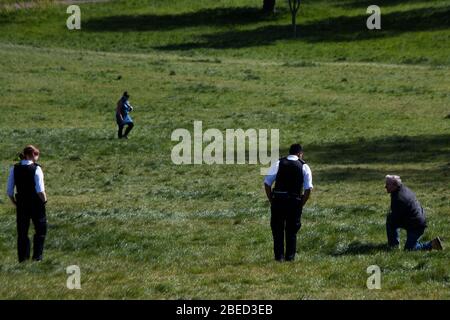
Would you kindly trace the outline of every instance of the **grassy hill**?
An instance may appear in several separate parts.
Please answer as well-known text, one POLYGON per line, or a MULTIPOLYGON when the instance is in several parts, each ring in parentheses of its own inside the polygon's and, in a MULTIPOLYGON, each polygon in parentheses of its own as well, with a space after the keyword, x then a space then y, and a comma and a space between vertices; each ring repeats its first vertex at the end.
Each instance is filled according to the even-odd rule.
POLYGON ((4 10, 0 15, 0 41, 45 47, 52 46, 103 51, 150 52, 173 52, 185 55, 202 55, 284 60, 293 62, 303 59, 334 61, 354 61, 446 65, 450 64, 449 52, 450 48, 450 0, 423 1, 381 0, 377 2, 382 11, 382 30, 368 31, 365 24, 368 17, 366 10, 372 2, 365 0, 326 0, 304 1, 299 14, 298 39, 293 39, 290 24, 290 15, 285 1, 278 1, 277 14, 268 16, 261 13, 262 0, 221 0, 217 1, 199 0, 128 0, 80 4, 82 16, 82 32, 68 32, 66 25, 66 4, 54 6, 51 1, 30 1, 38 4, 28 10, 4 10))
POLYGON ((306 1, 299 15, 299 39, 291 39, 288 11, 283 3, 274 17, 259 14, 260 1, 131 1, 82 4, 82 31, 65 30, 66 5, 43 2, 21 10, 3 9, 0 14, 0 86, 2 93, 0 124, 0 185, 5 186, 9 168, 16 160, 16 153, 30 142, 40 147, 49 198, 48 209, 49 230, 43 263, 16 264, 15 213, 3 191, 0 197, 0 298, 13 299, 51 298, 185 299, 419 299, 450 299, 449 251, 412 253, 386 251, 384 222, 389 203, 383 180, 386 173, 397 173, 414 190, 427 212, 429 228, 423 238, 427 240, 439 235, 448 240, 450 229, 449 197, 450 139, 449 1, 383 1, 382 30, 371 33, 365 27, 367 1, 306 1), (303 225, 298 238, 298 260, 290 264, 273 263, 269 213, 258 165, 174 165, 171 161, 171 132, 178 127, 192 130, 194 120, 203 121, 203 129, 216 128, 224 132, 228 128, 280 128, 281 154, 295 140, 305 146, 305 157, 312 169, 315 189, 303 215, 303 225), (114 105, 124 90, 130 91, 136 125, 128 140, 115 139, 114 105), (81 267, 82 290, 67 290, 65 267, 75 264, 81 267), (366 267, 375 264, 382 268, 382 290, 366 289, 366 267))

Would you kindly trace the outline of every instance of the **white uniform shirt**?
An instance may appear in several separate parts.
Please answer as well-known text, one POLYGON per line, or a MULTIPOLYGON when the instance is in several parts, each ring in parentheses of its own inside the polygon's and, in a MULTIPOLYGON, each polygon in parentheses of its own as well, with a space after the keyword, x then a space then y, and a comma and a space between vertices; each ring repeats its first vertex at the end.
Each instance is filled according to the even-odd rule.
MULTIPOLYGON (((308 190, 313 188, 312 181, 312 173, 310 168, 307 164, 303 164, 302 168, 303 174, 303 186, 304 190, 308 190)), ((264 183, 269 186, 272 186, 276 178, 277 172, 278 174, 279 164, 279 159, 269 170, 264 180, 264 183)), ((297 156, 293 155, 289 155, 286 160, 297 161, 300 159, 297 156)))
MULTIPOLYGON (((45 190, 44 181, 44 177, 43 172, 40 166, 37 166, 34 178, 35 184, 35 189, 37 193, 44 192, 45 190)), ((7 195, 11 197, 15 196, 14 195, 15 180, 14 177, 14 166, 10 169, 10 173, 8 178, 7 187, 7 195)), ((33 164, 33 161, 29 160, 21 160, 20 164, 23 165, 29 165, 33 164)))

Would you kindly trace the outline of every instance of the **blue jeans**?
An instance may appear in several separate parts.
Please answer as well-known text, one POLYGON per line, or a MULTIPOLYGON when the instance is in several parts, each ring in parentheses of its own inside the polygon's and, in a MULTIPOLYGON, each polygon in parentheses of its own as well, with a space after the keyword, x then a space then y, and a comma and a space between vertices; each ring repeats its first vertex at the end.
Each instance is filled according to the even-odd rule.
MULTIPOLYGON (((431 242, 423 243, 419 242, 419 238, 423 235, 425 228, 421 228, 417 229, 407 229, 407 239, 405 245, 404 250, 410 250, 414 251, 419 250, 431 250, 432 248, 431 242)), ((388 240, 388 245, 392 247, 398 246, 400 239, 399 228, 389 223, 386 223, 387 236, 388 240)))

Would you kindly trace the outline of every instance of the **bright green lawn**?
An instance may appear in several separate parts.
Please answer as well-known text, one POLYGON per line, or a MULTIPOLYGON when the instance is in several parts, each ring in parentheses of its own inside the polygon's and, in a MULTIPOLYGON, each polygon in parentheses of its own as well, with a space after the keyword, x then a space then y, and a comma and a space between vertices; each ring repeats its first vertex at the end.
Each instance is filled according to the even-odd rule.
MULTIPOLYGON (((156 46, 196 41, 198 34, 229 29, 223 23, 171 28, 168 21, 164 31, 85 31, 67 34, 63 26, 53 28, 64 14, 49 6, 34 18, 24 12, 2 14, 0 24, 0 82, 2 101, 0 117, 0 185, 5 186, 9 167, 24 144, 33 143, 40 147, 49 198, 48 209, 49 230, 44 263, 20 265, 16 264, 14 211, 3 192, 0 197, 0 298, 10 299, 59 298, 178 299, 296 299, 321 298, 344 299, 450 299, 449 251, 413 253, 385 251, 384 219, 390 200, 383 187, 384 174, 397 173, 412 188, 427 211, 429 226, 423 239, 429 240, 438 235, 446 240, 450 231, 449 171, 450 167, 450 83, 448 43, 430 43, 430 37, 448 38, 448 27, 403 33, 377 39, 332 41, 280 40, 266 46, 215 49, 207 48, 160 50, 156 46), (313 170, 315 190, 303 216, 303 227, 299 234, 297 262, 281 264, 273 262, 268 209, 258 165, 174 166, 170 160, 172 131, 178 127, 192 130, 193 120, 202 120, 204 128, 279 128, 283 154, 291 142, 299 141, 305 146, 305 157, 313 170), (136 125, 128 141, 115 140, 114 104, 124 89, 130 91, 136 125), (82 291, 67 290, 65 268, 73 263, 81 266, 82 291), (382 290, 373 291, 366 289, 366 267, 375 264, 382 268, 382 290), (405 51, 393 50, 397 40, 404 43, 405 51), (401 64, 406 56, 421 65, 401 64), (364 49, 376 44, 380 51, 374 54, 364 49), (348 62, 333 56, 344 54, 348 62), (131 41, 122 46, 125 35, 131 41)), ((362 10, 355 8, 330 9, 322 2, 316 2, 304 22, 348 12, 349 16, 362 10)), ((130 1, 131 12, 171 13, 170 1, 154 1, 144 9, 143 1, 130 1)), ((86 17, 114 16, 124 4, 87 5, 86 17)), ((434 5, 432 1, 413 1, 406 6, 399 1, 388 10, 406 10, 434 5)), ((250 22, 238 29, 285 23, 284 17, 272 22, 250 22)), ((207 1, 189 2, 188 11, 197 12, 207 1)), ((254 1, 229 1, 230 5, 260 5, 254 1)), ((437 13, 447 8, 444 1, 436 1, 437 13)))

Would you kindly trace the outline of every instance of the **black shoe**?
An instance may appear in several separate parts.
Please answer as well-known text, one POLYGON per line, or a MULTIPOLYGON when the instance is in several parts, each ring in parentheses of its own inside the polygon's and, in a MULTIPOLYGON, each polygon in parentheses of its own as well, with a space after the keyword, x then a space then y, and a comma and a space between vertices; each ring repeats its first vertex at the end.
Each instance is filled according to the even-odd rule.
POLYGON ((295 259, 295 255, 291 256, 287 256, 285 260, 288 261, 294 261, 295 259))
POLYGON ((442 242, 440 238, 438 237, 437 237, 431 241, 432 249, 433 250, 443 250, 442 242))

